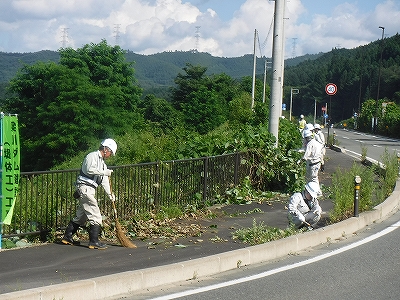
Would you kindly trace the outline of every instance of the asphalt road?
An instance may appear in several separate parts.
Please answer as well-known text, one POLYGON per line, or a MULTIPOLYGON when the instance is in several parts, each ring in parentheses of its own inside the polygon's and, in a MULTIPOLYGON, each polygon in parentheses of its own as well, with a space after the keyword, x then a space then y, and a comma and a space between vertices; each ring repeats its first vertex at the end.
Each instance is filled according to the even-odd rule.
MULTIPOLYGON (((377 161, 381 161, 381 158, 385 151, 386 150, 389 154, 396 153, 394 154, 400 153, 400 140, 376 135, 363 133, 341 129, 330 129, 330 134, 336 133, 336 138, 339 147, 343 148, 356 155, 361 154, 364 148, 367 152, 366 156, 371 158, 377 161)), ((325 134, 327 134, 327 130, 325 129, 325 134)))
POLYGON ((347 299, 400 299, 400 288, 398 281, 400 274, 400 229, 400 211, 381 223, 374 224, 350 238, 314 248, 287 257, 279 261, 244 268, 228 272, 209 278, 182 283, 178 286, 166 286, 137 295, 115 299, 155 299, 159 300, 174 299, 185 299, 189 300, 206 299, 232 300, 237 299, 322 299, 326 300, 347 299))

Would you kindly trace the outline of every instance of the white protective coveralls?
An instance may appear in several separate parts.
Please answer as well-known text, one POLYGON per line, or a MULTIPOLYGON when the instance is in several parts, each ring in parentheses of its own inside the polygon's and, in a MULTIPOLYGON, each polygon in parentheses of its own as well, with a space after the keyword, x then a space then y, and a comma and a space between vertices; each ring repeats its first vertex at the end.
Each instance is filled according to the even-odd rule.
POLYGON ((316 182, 319 186, 319 181, 318 174, 321 164, 323 145, 315 140, 314 138, 310 137, 308 137, 305 152, 303 158, 306 162, 306 182, 311 182, 309 181, 316 182))
POLYGON ((305 193, 307 192, 305 191, 299 192, 293 194, 289 200, 288 209, 288 216, 289 222, 293 223, 297 228, 302 227, 302 225, 308 225, 303 223, 306 222, 310 225, 313 226, 320 220, 321 216, 322 210, 316 197, 310 197, 310 200, 307 199, 305 193))

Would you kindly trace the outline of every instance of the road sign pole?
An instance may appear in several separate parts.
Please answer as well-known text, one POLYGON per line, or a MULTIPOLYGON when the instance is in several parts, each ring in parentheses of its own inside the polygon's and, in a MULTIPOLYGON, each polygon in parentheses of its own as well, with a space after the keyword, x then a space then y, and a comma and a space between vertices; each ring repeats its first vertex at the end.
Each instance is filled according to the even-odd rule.
POLYGON ((331 116, 331 117, 328 123, 328 143, 329 141, 329 129, 331 124, 332 114, 331 109, 332 111, 331 104, 331 100, 332 96, 336 94, 337 90, 337 86, 333 83, 328 83, 325 88, 326 93, 328 94, 330 98, 329 99, 330 103, 329 108, 329 113, 331 116))
MULTIPOLYGON (((325 111, 326 109, 325 114, 328 115, 328 106, 326 102, 325 109, 325 111)), ((324 125, 326 128, 327 121, 327 117, 325 117, 325 121, 324 125)), ((329 112, 330 114, 330 111, 329 112)))

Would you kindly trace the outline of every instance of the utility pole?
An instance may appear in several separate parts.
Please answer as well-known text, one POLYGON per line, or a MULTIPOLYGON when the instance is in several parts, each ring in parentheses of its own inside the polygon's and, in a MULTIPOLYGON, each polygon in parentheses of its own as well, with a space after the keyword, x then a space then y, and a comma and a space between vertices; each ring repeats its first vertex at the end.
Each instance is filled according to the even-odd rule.
POLYGON ((265 61, 264 70, 264 74, 263 91, 263 103, 265 103, 266 99, 266 90, 267 78, 267 74, 268 64, 272 63, 268 61, 266 57, 265 61))
POLYGON ((252 87, 252 96, 251 109, 255 108, 254 107, 255 97, 255 89, 256 65, 256 47, 257 35, 257 31, 255 28, 254 34, 254 38, 253 55, 253 70, 252 87))
POLYGON ((284 43, 284 12, 285 8, 286 0, 275 0, 274 26, 273 37, 272 67, 271 98, 270 104, 269 127, 269 131, 272 135, 276 137, 276 141, 275 146, 277 146, 278 141, 279 121, 281 113, 282 107, 282 97, 283 79, 284 57, 284 51, 283 47, 284 43))
POLYGON ((293 88, 291 88, 290 106, 289 122, 290 121, 292 120, 292 108, 293 98, 293 94, 297 94, 299 93, 299 89, 293 88))
POLYGON ((376 107, 376 111, 374 121, 374 127, 373 129, 375 133, 377 131, 377 127, 379 110, 379 97, 380 89, 381 73, 382 61, 383 49, 383 45, 384 33, 385 27, 379 26, 380 29, 382 29, 382 36, 381 43, 380 48, 381 46, 379 68, 378 83, 377 90, 376 107))

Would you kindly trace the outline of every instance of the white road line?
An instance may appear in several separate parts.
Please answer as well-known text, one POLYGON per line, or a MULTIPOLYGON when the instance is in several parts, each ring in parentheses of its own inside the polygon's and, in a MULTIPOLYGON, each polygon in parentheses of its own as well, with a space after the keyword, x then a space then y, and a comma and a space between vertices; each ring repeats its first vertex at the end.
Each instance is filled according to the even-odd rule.
POLYGON ((355 158, 360 159, 362 155, 356 152, 349 150, 347 150, 346 148, 345 153, 350 156, 355 158))
POLYGON ((313 263, 333 256, 367 243, 385 235, 391 232, 400 227, 400 220, 385 229, 375 234, 356 242, 335 250, 294 264, 281 267, 254 275, 233 280, 221 283, 203 287, 195 289, 154 298, 152 300, 165 300, 174 299, 182 297, 196 294, 213 290, 255 280, 279 273, 285 271, 313 263))

